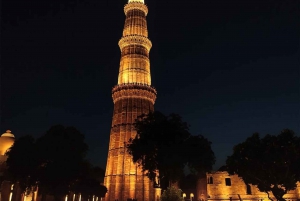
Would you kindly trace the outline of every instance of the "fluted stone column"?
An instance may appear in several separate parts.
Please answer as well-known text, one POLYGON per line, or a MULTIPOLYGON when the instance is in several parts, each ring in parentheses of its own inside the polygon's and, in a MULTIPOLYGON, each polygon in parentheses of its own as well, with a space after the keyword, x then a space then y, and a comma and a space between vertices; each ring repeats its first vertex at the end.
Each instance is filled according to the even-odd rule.
POLYGON ((156 90, 151 85, 151 80, 149 54, 152 44, 148 37, 146 17, 148 9, 143 0, 129 0, 128 4, 125 5, 124 10, 126 18, 122 37, 119 42, 121 53, 120 66, 119 70, 118 83, 112 90, 112 95, 114 107, 107 162, 104 184, 108 189, 105 199, 107 201, 127 201, 127 199, 136 199, 139 201, 154 201, 155 197, 155 191, 153 187, 153 183, 148 179, 137 165, 133 163, 131 156, 126 151, 125 144, 131 137, 135 137, 136 133, 134 126, 135 119, 142 114, 146 114, 154 110, 154 105, 156 98, 156 90))

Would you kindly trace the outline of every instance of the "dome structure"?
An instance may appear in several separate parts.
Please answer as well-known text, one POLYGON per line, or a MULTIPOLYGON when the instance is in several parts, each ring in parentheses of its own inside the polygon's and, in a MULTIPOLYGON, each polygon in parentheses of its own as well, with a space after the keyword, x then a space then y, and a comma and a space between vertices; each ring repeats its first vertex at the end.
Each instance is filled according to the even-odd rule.
POLYGON ((129 0, 128 3, 133 2, 144 3, 144 0, 129 0))
POLYGON ((13 145, 15 140, 15 136, 12 134, 10 130, 7 130, 6 132, 1 135, 0 140, 0 154, 1 156, 5 154, 8 149, 13 145))

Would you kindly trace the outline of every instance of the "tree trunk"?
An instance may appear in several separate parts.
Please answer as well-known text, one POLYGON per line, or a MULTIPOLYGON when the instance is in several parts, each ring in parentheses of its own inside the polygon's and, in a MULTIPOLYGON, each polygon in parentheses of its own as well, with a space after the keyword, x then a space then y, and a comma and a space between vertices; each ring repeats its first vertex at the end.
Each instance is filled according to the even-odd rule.
POLYGON ((276 195, 277 196, 274 195, 277 200, 278 201, 286 201, 283 197, 279 195, 280 196, 276 195))
POLYGON ((176 187, 174 188, 179 189, 179 182, 177 181, 169 181, 169 187, 176 187))
POLYGON ((266 191, 266 192, 268 196, 269 200, 273 201, 273 200, 270 196, 268 191, 266 191))
POLYGON ((32 201, 36 201, 35 198, 34 193, 34 189, 32 187, 31 189, 32 193, 31 191, 32 197, 31 201, 32 199, 32 201))
POLYGON ((54 200, 57 201, 61 201, 61 196, 57 195, 54 195, 54 200))
POLYGON ((285 199, 283 197, 286 192, 281 188, 280 188, 276 185, 274 185, 274 186, 271 190, 274 196, 277 200, 278 201, 285 201, 285 199))
POLYGON ((42 193, 41 196, 41 201, 46 201, 47 197, 48 196, 44 193, 42 193))

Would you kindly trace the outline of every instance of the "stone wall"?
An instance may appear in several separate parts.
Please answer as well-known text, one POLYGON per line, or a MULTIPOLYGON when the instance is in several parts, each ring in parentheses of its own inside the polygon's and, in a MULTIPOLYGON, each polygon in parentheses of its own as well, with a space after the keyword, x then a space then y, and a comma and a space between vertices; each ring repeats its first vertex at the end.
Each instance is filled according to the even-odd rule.
MULTIPOLYGON (((225 171, 217 171, 219 172, 207 173, 206 177, 206 181, 202 179, 199 183, 197 189, 197 200, 206 200, 205 197, 207 197, 207 200, 250 200, 263 201, 269 200, 266 192, 260 192, 256 186, 252 185, 247 186, 242 179, 236 175, 230 175, 225 171), (206 186, 206 191, 204 190, 206 186)), ((294 191, 290 191, 283 197, 288 201, 293 201, 300 200, 300 183, 297 183, 297 187, 294 191)), ((269 194, 273 197, 275 201, 276 200, 271 193, 269 194)))

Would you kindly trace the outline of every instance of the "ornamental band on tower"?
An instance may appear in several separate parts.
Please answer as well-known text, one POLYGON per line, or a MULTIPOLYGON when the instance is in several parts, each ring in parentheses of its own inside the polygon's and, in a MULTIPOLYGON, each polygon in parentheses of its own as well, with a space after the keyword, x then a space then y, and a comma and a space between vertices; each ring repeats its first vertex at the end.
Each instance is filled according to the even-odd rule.
POLYGON ((125 143, 132 137, 135 137, 136 133, 134 126, 135 119, 140 115, 154 110, 154 105, 156 97, 156 90, 151 85, 150 65, 149 54, 152 44, 148 37, 146 17, 148 9, 143 0, 129 0, 124 9, 126 17, 122 37, 119 42, 121 53, 120 66, 119 70, 118 83, 112 90, 112 95, 114 107, 107 162, 104 184, 107 187, 108 191, 105 197, 105 201, 125 201, 134 199, 140 201, 153 201, 159 199, 161 189, 153 187, 153 183, 146 177, 139 166, 133 163, 132 158, 126 151, 125 143))

